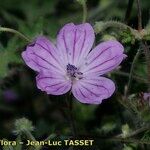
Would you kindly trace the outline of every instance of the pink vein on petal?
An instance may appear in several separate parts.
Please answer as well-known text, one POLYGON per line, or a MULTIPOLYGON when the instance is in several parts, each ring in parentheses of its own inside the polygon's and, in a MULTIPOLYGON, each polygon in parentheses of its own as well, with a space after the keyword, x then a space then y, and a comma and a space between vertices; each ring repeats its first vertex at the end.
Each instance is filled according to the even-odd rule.
POLYGON ((74 62, 74 56, 76 43, 76 38, 77 30, 76 28, 74 37, 73 50, 73 55, 72 62, 74 62))
MULTIPOLYGON (((87 68, 89 69, 84 72, 84 73, 89 71, 90 69, 90 71, 104 64, 105 63, 106 63, 112 60, 117 57, 119 56, 114 56, 114 57, 101 63, 102 64, 99 64, 91 68, 87 68)), ((114 66, 114 65, 113 64, 113 66, 114 66)))
POLYGON ((59 70, 61 69, 50 63, 50 62, 38 55, 34 52, 30 53, 38 57, 43 60, 47 63, 55 68, 55 69, 59 69, 59 70))
POLYGON ((48 49, 45 48, 45 47, 38 43, 35 43, 38 45, 43 48, 46 52, 48 52, 57 63, 62 66, 62 65, 56 58, 49 50, 50 49, 48 45, 47 44, 48 43, 45 43, 47 46, 48 49))

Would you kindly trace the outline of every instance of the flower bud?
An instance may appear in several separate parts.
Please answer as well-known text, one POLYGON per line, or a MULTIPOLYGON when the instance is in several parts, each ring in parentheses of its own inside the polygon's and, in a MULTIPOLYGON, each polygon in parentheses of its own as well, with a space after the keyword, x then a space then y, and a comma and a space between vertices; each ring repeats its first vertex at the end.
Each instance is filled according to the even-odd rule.
POLYGON ((17 119, 15 122, 15 130, 13 132, 18 135, 19 134, 25 131, 30 131, 30 132, 34 130, 34 128, 32 124, 32 122, 25 118, 20 118, 22 119, 17 119))

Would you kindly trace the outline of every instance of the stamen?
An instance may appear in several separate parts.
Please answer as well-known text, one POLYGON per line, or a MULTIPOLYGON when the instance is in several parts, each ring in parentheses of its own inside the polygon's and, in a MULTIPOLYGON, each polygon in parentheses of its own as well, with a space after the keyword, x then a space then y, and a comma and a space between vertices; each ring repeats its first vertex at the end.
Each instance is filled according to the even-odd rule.
POLYGON ((78 80, 82 78, 83 73, 81 72, 79 72, 78 68, 73 65, 69 64, 67 66, 67 75, 72 79, 70 80, 77 79, 78 80))

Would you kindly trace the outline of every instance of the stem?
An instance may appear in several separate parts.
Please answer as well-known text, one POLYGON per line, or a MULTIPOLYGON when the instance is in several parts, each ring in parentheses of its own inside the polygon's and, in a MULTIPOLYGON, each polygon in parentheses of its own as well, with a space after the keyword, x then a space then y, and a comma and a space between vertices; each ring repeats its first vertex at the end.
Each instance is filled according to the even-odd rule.
POLYGON ((44 141, 46 141, 54 139, 57 135, 56 134, 52 134, 48 136, 44 141))
POLYGON ((37 141, 36 140, 32 134, 30 134, 32 133, 27 130, 24 130, 24 133, 27 137, 28 138, 33 141, 37 141))
POLYGON ((142 14, 141 9, 140 0, 136 0, 138 12, 138 31, 141 31, 142 29, 142 14))
POLYGON ((133 73, 135 66, 141 51, 141 49, 139 48, 133 60, 130 70, 129 81, 128 79, 127 89, 125 93, 125 97, 127 97, 128 94, 131 86, 133 73))
POLYGON ((16 30, 9 28, 4 27, 0 27, 0 32, 8 32, 13 33, 17 35, 21 38, 27 42, 30 42, 30 39, 23 34, 16 30))
POLYGON ((129 29, 132 34, 136 39, 141 40, 141 38, 142 38, 140 33, 136 30, 125 24, 121 22, 115 21, 104 21, 106 22, 99 21, 101 22, 96 22, 95 26, 94 29, 95 27, 95 32, 98 33, 102 32, 111 27, 113 28, 117 28, 119 30, 125 30, 129 29))
MULTIPOLYGON (((129 138, 139 134, 140 133, 145 131, 146 130, 150 130, 150 126, 149 125, 147 126, 141 127, 141 128, 136 130, 132 132, 128 135, 127 134, 126 138, 129 138)), ((118 138, 122 136, 122 134, 121 134, 115 137, 117 137, 118 138)))
MULTIPOLYGON (((35 137, 32 135, 30 131, 26 130, 24 130, 24 133, 27 137, 29 139, 32 141, 36 141, 35 137)), ((33 146, 35 150, 41 150, 42 146, 39 145, 35 146, 37 145, 33 146)))
POLYGON ((74 138, 75 136, 76 138, 76 128, 73 115, 73 106, 72 95, 69 93, 67 97, 67 102, 66 102, 68 106, 68 111, 70 112, 66 115, 69 115, 69 119, 71 130, 74 138))
POLYGON ((148 85, 148 90, 150 93, 150 53, 148 45, 147 45, 146 41, 142 41, 141 44, 144 50, 145 58, 146 59, 147 71, 148 85))
POLYGON ((126 139, 128 138, 110 138, 105 140, 117 142, 130 143, 144 144, 145 144, 149 145, 150 143, 150 141, 146 140, 130 139, 132 138, 126 139))
POLYGON ((84 0, 83 5, 82 3, 83 11, 83 18, 82 23, 85 23, 87 18, 87 9, 86 0, 84 0))
MULTIPOLYGON (((113 74, 122 76, 127 77, 129 78, 130 74, 131 73, 128 73, 120 71, 115 71, 111 73, 113 74)), ((132 75, 132 78, 138 81, 139 82, 147 83, 147 80, 141 77, 136 75, 132 75)))
POLYGON ((125 15, 125 19, 124 20, 127 25, 129 22, 130 17, 133 6, 133 4, 134 0, 128 0, 128 4, 127 9, 125 15))
MULTIPOLYGON (((97 30, 97 34, 99 32, 103 32, 105 30, 110 27, 113 27, 121 29, 128 29, 133 30, 131 27, 121 22, 115 21, 104 21, 106 22, 102 22, 102 27, 100 29, 102 30, 98 31, 97 30)), ((95 28, 96 26, 98 30, 99 29, 98 26, 99 23, 101 23, 101 20, 100 22, 96 22, 97 27, 96 25, 95 28)))
POLYGON ((147 126, 141 127, 141 128, 136 130, 132 132, 124 138, 122 138, 122 134, 119 135, 114 137, 109 138, 101 137, 96 137, 99 139, 107 141, 119 142, 130 143, 145 144, 150 145, 150 141, 148 140, 134 139, 130 137, 137 135, 138 135, 138 134, 147 130, 150 130, 150 126, 148 124, 147 126))

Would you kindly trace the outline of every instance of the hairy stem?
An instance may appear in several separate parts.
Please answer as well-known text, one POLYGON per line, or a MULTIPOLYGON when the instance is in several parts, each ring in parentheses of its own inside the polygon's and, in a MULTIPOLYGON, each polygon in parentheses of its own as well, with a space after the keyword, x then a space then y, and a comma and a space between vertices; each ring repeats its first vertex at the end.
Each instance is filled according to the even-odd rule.
POLYGON ((57 136, 56 134, 52 134, 48 136, 44 141, 47 141, 53 139, 57 136))
POLYGON ((96 22, 95 26, 94 29, 95 27, 95 32, 98 33, 102 32, 111 27, 112 28, 117 28, 119 30, 125 30, 129 29, 131 33, 136 39, 141 40, 141 38, 142 38, 140 33, 136 30, 125 24, 121 22, 115 21, 104 21, 106 22, 99 21, 101 22, 96 22))
MULTIPOLYGON (((128 73, 120 71, 114 71, 111 73, 119 76, 120 76, 128 77, 129 79, 130 73, 128 73)), ((146 83, 149 82, 145 79, 141 77, 136 75, 132 75, 132 78, 138 82, 146 83)))
POLYGON ((33 141, 37 141, 36 140, 32 134, 30 134, 32 133, 27 130, 24 130, 24 134, 28 137, 27 138, 33 141))
POLYGON ((131 143, 144 144, 150 145, 150 141, 146 140, 133 139, 129 138, 110 138, 106 140, 110 141, 119 142, 127 143, 131 143))
MULTIPOLYGON (((132 132, 128 135, 127 134, 126 138, 129 138, 139 134, 139 133, 143 132, 147 130, 150 130, 150 126, 148 125, 143 127, 142 127, 132 132)), ((116 136, 117 138, 122 137, 122 134, 116 136)))
POLYGON ((130 143, 145 144, 150 145, 150 140, 135 139, 131 138, 132 137, 141 133, 147 130, 148 132, 150 130, 150 126, 148 125, 143 127, 142 127, 132 132, 124 138, 122 138, 122 134, 119 135, 114 137, 109 138, 101 137, 97 137, 99 140, 99 138, 106 141, 117 142, 130 143))
POLYGON ((142 14, 141 9, 140 0, 136 0, 138 12, 138 31, 141 31, 142 29, 142 14))
POLYGON ((147 68, 147 72, 148 86, 148 90, 150 93, 150 51, 146 41, 142 41, 141 44, 141 45, 143 48, 145 56, 147 68))
MULTIPOLYGON (((35 137, 32 135, 30 131, 26 130, 24 130, 24 134, 26 135, 28 139, 32 141, 36 141, 35 137)), ((35 146, 37 145, 33 146, 34 148, 34 150, 41 150, 42 148, 43 147, 39 145, 35 146)))
POLYGON ((9 32, 17 35, 21 38, 27 42, 31 42, 30 39, 23 34, 16 30, 9 28, 4 27, 0 27, 0 32, 9 32))
POLYGON ((83 18, 82 23, 85 23, 87 18, 87 9, 86 0, 85 0, 82 5, 83 9, 83 18))
POLYGON ((67 100, 66 104, 67 102, 68 111, 70 113, 67 114, 69 119, 71 129, 73 137, 76 137, 76 128, 74 119, 73 114, 73 104, 72 97, 71 93, 68 93, 67 100))
POLYGON ((134 57, 130 70, 129 78, 126 91, 125 94, 125 96, 126 98, 130 90, 132 81, 132 78, 134 70, 135 67, 139 56, 140 56, 141 48, 139 48, 135 56, 134 57))
POLYGON ((127 25, 129 22, 129 18, 130 20, 131 13, 133 6, 134 0, 128 0, 128 4, 127 9, 125 15, 125 19, 124 20, 127 25))

